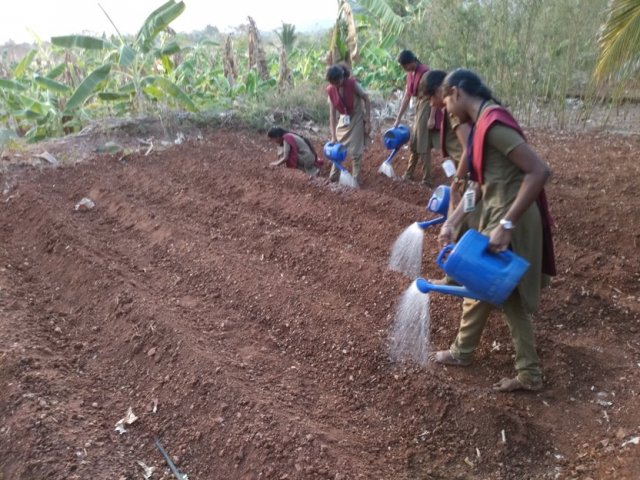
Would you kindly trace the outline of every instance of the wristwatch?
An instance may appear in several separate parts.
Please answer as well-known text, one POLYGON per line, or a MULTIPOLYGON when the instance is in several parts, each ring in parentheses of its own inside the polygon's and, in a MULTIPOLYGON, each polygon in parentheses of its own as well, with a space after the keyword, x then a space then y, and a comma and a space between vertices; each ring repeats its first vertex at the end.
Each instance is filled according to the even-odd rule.
POLYGON ((515 226, 513 222, 507 219, 504 219, 504 218, 500 220, 499 224, 506 230, 511 230, 515 229, 515 226))

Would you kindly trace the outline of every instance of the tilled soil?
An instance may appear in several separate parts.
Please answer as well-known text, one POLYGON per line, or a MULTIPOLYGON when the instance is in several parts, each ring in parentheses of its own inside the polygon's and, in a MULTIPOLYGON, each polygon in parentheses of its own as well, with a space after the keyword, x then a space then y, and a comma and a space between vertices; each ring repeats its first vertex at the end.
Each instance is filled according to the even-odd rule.
MULTIPOLYGON (((473 365, 466 368, 397 364, 390 361, 387 342, 396 302, 411 281, 387 269, 388 249, 402 230, 414 221, 432 218, 423 208, 432 192, 416 183, 393 181, 376 173, 387 153, 378 142, 368 149, 362 190, 344 190, 326 182, 327 166, 318 180, 289 169, 267 167, 276 155, 265 137, 248 131, 220 130, 167 150, 125 157, 96 154, 89 162, 55 168, 11 167, 0 176, 0 417, 0 479, 142 479, 144 471, 138 462, 157 468, 150 479, 174 478, 154 444, 157 438, 189 479, 635 479, 640 477, 640 341, 639 176, 640 137, 593 132, 565 135, 542 130, 529 131, 531 143, 554 170, 547 190, 556 224, 555 236, 559 270, 534 320, 546 387, 537 393, 495 394, 490 384, 514 371, 509 331, 498 312, 491 319, 473 365), (131 406, 138 419, 120 435, 114 427, 131 406), (84 196, 96 201, 95 209, 76 213, 73 206, 84 196)), ((431 348, 446 348, 456 334, 461 302, 456 297, 431 296, 431 348)), ((433 261, 439 249, 435 228, 425 234, 424 276, 440 276, 433 261)), ((406 152, 393 163, 397 173, 406 166, 406 152)), ((446 181, 436 166, 436 184, 446 181)))

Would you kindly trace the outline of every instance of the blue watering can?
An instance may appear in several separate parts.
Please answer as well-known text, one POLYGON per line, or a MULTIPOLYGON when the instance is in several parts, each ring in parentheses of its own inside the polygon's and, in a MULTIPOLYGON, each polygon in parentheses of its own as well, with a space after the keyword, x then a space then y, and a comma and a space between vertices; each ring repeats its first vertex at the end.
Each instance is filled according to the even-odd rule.
POLYGON ((388 130, 384 133, 383 140, 385 147, 389 150, 397 150, 402 146, 409 141, 410 137, 410 129, 405 125, 401 124, 396 127, 388 130))
POLYGON ((331 161, 336 168, 340 171, 339 181, 340 185, 356 188, 358 187, 358 183, 351 175, 348 171, 341 163, 346 159, 348 152, 346 147, 342 144, 338 142, 332 142, 330 141, 325 144, 323 148, 323 153, 325 157, 331 161))
POLYGON ((469 229, 456 244, 450 244, 444 247, 437 258, 437 263, 446 274, 456 282, 464 286, 434 285, 421 278, 416 279, 416 286, 420 292, 425 293, 432 291, 440 293, 476 299, 497 305, 503 305, 531 264, 510 250, 498 253, 488 251, 489 238, 475 230, 469 229))
POLYGON ((347 148, 339 142, 334 142, 336 143, 330 141, 325 144, 323 148, 323 153, 326 158, 335 163, 338 168, 343 167, 339 164, 344 161, 347 156, 347 148))
POLYGON ((432 195, 426 207, 427 210, 442 215, 434 220, 418 222, 419 227, 424 230, 430 226, 442 223, 447 219, 448 210, 450 201, 450 187, 445 185, 439 185, 432 195))
POLYGON ((386 131, 383 137, 383 143, 388 150, 392 150, 389 156, 380 166, 379 171, 380 172, 391 178, 396 178, 391 164, 394 157, 403 145, 409 141, 410 137, 410 129, 405 125, 401 124, 386 131))

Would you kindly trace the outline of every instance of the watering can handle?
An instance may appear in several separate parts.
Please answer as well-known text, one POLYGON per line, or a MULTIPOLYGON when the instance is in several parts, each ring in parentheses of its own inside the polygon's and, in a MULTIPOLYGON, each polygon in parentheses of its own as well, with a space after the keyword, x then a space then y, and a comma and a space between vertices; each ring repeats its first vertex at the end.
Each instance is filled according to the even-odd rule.
POLYGON ((447 244, 441 251, 438 256, 436 261, 439 267, 444 270, 444 266, 443 257, 453 249, 455 245, 453 244, 447 244))
MULTIPOLYGON (((508 262, 511 260, 510 254, 506 251, 501 251, 503 252, 490 252, 491 254, 501 258, 503 261, 508 262)), ((489 251, 489 247, 487 245, 487 251, 489 251)))

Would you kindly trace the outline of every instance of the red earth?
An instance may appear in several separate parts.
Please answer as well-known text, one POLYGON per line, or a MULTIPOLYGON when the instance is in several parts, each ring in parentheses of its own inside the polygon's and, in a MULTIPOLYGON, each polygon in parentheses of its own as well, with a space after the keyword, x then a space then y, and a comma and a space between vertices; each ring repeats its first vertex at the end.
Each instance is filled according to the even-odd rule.
MULTIPOLYGON (((511 343, 507 327, 498 312, 491 319, 473 365, 466 368, 396 364, 390 360, 387 341, 396 302, 411 281, 386 269, 390 246, 403 229, 415 221, 432 218, 423 208, 432 192, 416 183, 393 181, 376 173, 387 153, 379 141, 367 150, 362 190, 346 190, 326 183, 327 166, 319 179, 308 179, 301 172, 267 166, 276 156, 263 133, 222 128, 164 150, 118 156, 96 153, 87 161, 55 167, 5 166, 0 176, 0 479, 141 479, 144 472, 138 461, 156 469, 150 479, 174 478, 154 443, 157 438, 188 479, 640 479, 640 261, 638 253, 640 230, 640 137, 596 131, 566 134, 529 129, 531 143, 554 170, 547 190, 556 224, 555 236, 559 270, 534 319, 546 388, 536 393, 494 394, 492 382, 513 372, 511 343), (114 427, 131 406, 138 419, 120 435, 114 427), (73 206, 84 196, 96 201, 95 209, 76 213, 73 206)), ((461 300, 435 295, 431 299, 431 349, 447 347, 456 333, 461 300)), ((434 262, 438 249, 435 228, 426 232, 423 275, 438 275, 434 262)), ((406 152, 394 162, 397 173, 406 166, 406 152)), ((440 168, 436 168, 436 183, 446 181, 440 168)))

